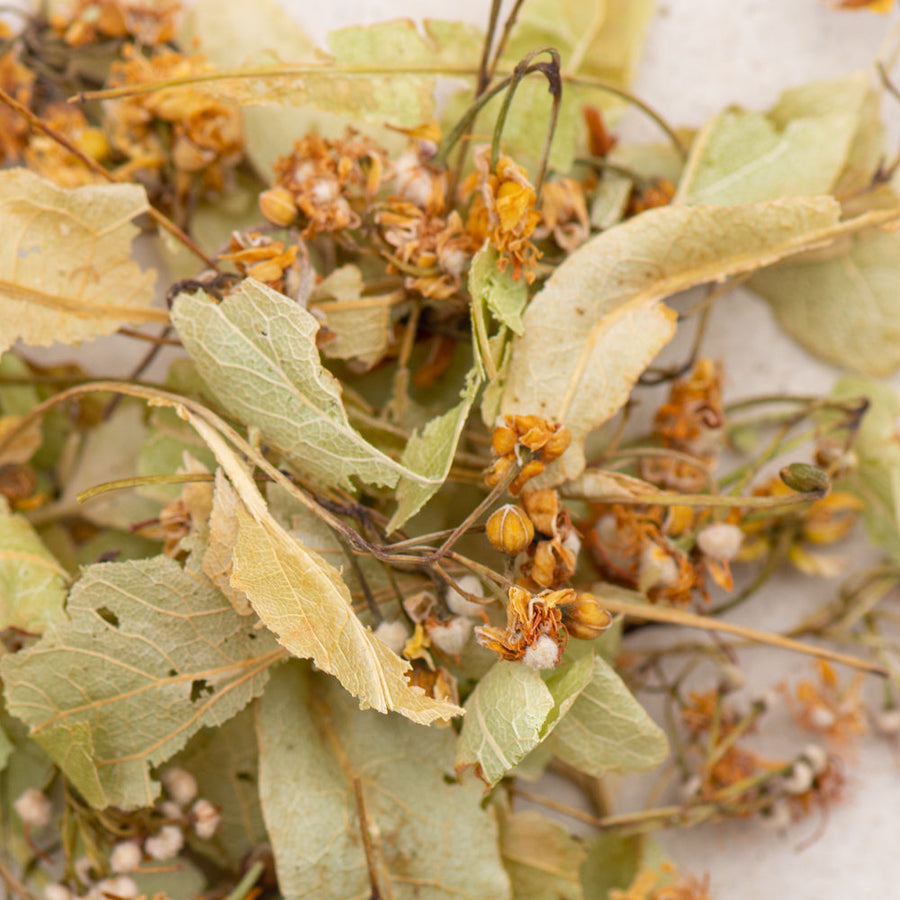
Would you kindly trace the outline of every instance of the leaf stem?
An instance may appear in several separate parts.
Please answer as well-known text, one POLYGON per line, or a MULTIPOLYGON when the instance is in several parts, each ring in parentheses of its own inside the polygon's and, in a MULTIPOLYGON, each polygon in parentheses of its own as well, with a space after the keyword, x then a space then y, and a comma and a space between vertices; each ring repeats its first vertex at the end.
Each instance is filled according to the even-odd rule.
POLYGON ((250 867, 232 891, 227 896, 226 900, 246 900, 249 893, 265 870, 265 863, 259 859, 250 867))

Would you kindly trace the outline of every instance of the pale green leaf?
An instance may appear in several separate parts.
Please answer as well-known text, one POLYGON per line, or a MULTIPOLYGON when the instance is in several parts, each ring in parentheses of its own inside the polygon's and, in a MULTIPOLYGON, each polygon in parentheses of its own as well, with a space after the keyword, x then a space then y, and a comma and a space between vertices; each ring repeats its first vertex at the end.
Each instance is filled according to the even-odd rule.
POLYGON ((665 734, 649 717, 608 663, 601 656, 595 656, 591 682, 579 695, 572 707, 556 728, 551 739, 554 753, 565 762, 586 773, 598 777, 610 773, 624 774, 649 770, 660 764, 668 755, 668 744, 665 734))
POLYGON ((280 890, 285 900, 341 900, 370 897, 374 890, 368 872, 363 834, 368 838, 379 895, 404 900, 510 900, 510 886, 499 857, 497 828, 491 812, 481 809, 478 783, 458 784, 449 779, 453 762, 453 732, 448 729, 419 729, 410 723, 362 711, 331 681, 294 662, 276 672, 262 701, 258 723, 260 754, 260 783, 263 811, 275 857, 280 890))
POLYGON ((320 347, 324 356, 337 359, 357 360, 362 370, 369 369, 383 358, 393 335, 391 324, 391 310, 404 296, 402 292, 364 297, 362 274, 357 266, 347 265, 335 270, 318 284, 312 295, 311 300, 317 312, 325 316, 328 338, 320 347))
POLYGON ((387 527, 388 532, 400 528, 428 502, 441 486, 449 473, 460 437, 481 382, 474 369, 469 372, 458 404, 445 413, 432 419, 421 432, 417 431, 412 434, 401 457, 402 464, 408 469, 428 479, 427 483, 405 477, 400 480, 396 490, 397 508, 387 527))
POLYGON ((193 773, 197 780, 199 796, 211 801, 221 812, 222 818, 213 841, 197 839, 193 845, 198 852, 215 859, 224 866, 231 868, 254 848, 268 842, 259 797, 258 751, 255 730, 255 704, 250 705, 220 727, 202 729, 172 763, 193 773))
POLYGON ((623 837, 613 831, 597 836, 587 843, 585 849, 585 858, 580 868, 580 877, 585 895, 590 898, 607 898, 609 891, 616 889, 622 891, 627 889, 643 866, 644 847, 647 841, 646 835, 632 835, 623 837))
POLYGON ((320 669, 334 675, 364 708, 373 707, 381 712, 396 711, 423 725, 460 714, 463 710, 451 703, 433 699, 407 681, 405 675, 411 666, 364 627, 354 612, 350 593, 338 570, 294 539, 272 516, 249 474, 221 437, 201 420, 186 412, 188 418, 214 452, 242 503, 236 508, 238 529, 230 585, 243 592, 255 611, 284 647, 294 656, 313 659, 320 669))
POLYGON ((481 679, 465 704, 466 713, 456 752, 456 769, 460 770, 470 765, 475 766, 476 774, 490 785, 494 785, 552 732, 591 680, 591 663, 589 659, 554 671, 545 682, 539 671, 517 662, 499 661, 481 679))
POLYGON ((500 272, 497 266, 499 255, 495 248, 488 244, 473 256, 468 278, 468 290, 474 302, 480 302, 486 304, 498 321, 518 335, 523 332, 522 313, 528 300, 528 288, 524 279, 514 280, 510 269, 500 272))
POLYGON ((0 630, 15 628, 32 633, 42 633, 48 625, 65 618, 63 611, 68 573, 52 555, 23 515, 10 512, 4 497, 0 497, 0 630))
POLYGON ((667 207, 648 211, 588 241, 566 259, 531 302, 524 315, 525 333, 513 341, 513 354, 502 402, 503 413, 538 414, 565 424, 573 434, 573 445, 543 476, 543 483, 553 485, 577 476, 584 469, 583 441, 588 433, 609 419, 625 403, 637 378, 675 331, 675 314, 658 301, 688 287, 760 268, 856 226, 855 222, 838 226, 839 205, 831 198, 793 198, 733 207, 667 207))
POLYGON ((679 203, 733 204, 776 199, 783 196, 813 195, 830 193, 845 167, 854 143, 868 91, 868 77, 860 72, 839 81, 819 82, 786 91, 769 114, 732 110, 722 113, 703 129, 694 143, 677 196, 679 203))
POLYGON ((836 483, 836 488, 849 491, 859 497, 865 504, 863 514, 870 537, 895 561, 900 561, 900 435, 897 428, 897 419, 900 414, 900 397, 892 386, 875 380, 856 376, 845 376, 837 382, 831 393, 832 399, 845 401, 865 397, 869 404, 857 431, 853 449, 858 461, 857 468, 836 483))
POLYGON ((586 855, 583 845, 560 825, 532 810, 504 814, 501 819, 501 836, 500 843, 504 864, 512 882, 514 900, 582 900, 583 896, 579 872, 586 855))
POLYGON ((340 384, 321 364, 315 342, 318 323, 314 317, 285 296, 252 279, 245 280, 239 289, 219 305, 203 293, 178 295, 172 311, 172 320, 206 384, 225 409, 242 421, 259 429, 266 443, 283 454, 293 467, 328 485, 352 487, 351 475, 366 483, 394 486, 401 475, 429 484, 372 446, 350 426, 342 404, 340 384))
POLYGON ((9 759, 15 748, 15 746, 0 724, 0 774, 6 767, 9 759))
POLYGON ((88 567, 72 591, 67 606, 70 622, 49 627, 38 644, 3 660, 2 670, 8 709, 31 725, 31 736, 41 744, 92 805, 131 808, 152 804, 160 787, 151 777, 150 770, 176 753, 200 727, 223 723, 259 694, 268 678, 268 667, 283 654, 269 634, 250 630, 219 593, 167 557, 88 567))
POLYGON ((749 283, 750 288, 768 301, 779 324, 801 345, 820 358, 874 376, 883 376, 897 370, 900 361, 900 232, 873 232, 848 237, 833 247, 797 261, 789 261, 756 274, 749 283))
POLYGON ((131 245, 139 230, 132 221, 149 209, 144 188, 135 184, 97 185, 65 190, 25 169, 10 169, 0 172, 0 213, 6 237, 0 245, 0 351, 21 339, 29 345, 47 345, 59 340, 73 345, 99 335, 112 333, 125 323, 167 322, 166 311, 152 308, 155 273, 143 270, 131 257, 131 245))

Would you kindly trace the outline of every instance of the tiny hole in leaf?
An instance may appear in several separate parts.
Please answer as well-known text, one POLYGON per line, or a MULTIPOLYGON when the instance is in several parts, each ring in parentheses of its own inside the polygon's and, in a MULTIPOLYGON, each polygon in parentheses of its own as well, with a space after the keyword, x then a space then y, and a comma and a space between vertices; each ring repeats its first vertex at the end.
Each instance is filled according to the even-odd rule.
POLYGON ((119 628, 119 617, 112 611, 105 606, 96 609, 96 611, 98 616, 108 624, 115 628, 119 628))
POLYGON ((204 694, 211 694, 214 692, 214 688, 208 684, 205 679, 197 679, 191 682, 191 688, 190 699, 193 704, 202 698, 204 694))

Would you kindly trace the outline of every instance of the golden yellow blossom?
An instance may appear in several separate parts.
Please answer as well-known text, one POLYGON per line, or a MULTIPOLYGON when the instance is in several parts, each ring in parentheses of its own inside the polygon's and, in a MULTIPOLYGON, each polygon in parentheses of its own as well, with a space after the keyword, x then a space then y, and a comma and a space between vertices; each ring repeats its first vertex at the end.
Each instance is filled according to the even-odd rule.
POLYGON ((181 9, 180 2, 162 3, 148 0, 77 0, 67 12, 54 14, 49 22, 70 46, 82 46, 105 40, 131 37, 145 45, 161 44, 171 41, 175 36, 177 17, 181 9))
POLYGON ((841 688, 835 671, 831 665, 823 660, 816 660, 820 683, 805 679, 797 684, 794 697, 796 703, 792 711, 798 724, 805 729, 820 734, 837 743, 849 743, 854 737, 868 732, 861 692, 863 681, 862 673, 855 675, 846 687, 841 688))
MULTIPOLYGON (((61 187, 70 188, 96 183, 103 183, 105 179, 90 169, 75 156, 54 140, 41 133, 34 133, 30 140, 24 154, 26 162, 30 169, 53 181, 61 187)), ((102 129, 90 126, 80 109, 62 102, 49 105, 44 111, 42 118, 55 131, 70 139, 75 146, 97 162, 105 162, 111 150, 102 129)))
MULTIPOLYGON (((35 77, 34 73, 20 63, 18 50, 14 47, 0 57, 0 88, 20 103, 27 106, 31 103, 33 88, 35 77)), ((0 105, 0 162, 5 163, 15 162, 19 159, 28 141, 30 130, 26 121, 16 112, 5 105, 0 105)), ((0 39, 8 39, 11 35, 10 28, 0 21, 0 39)))

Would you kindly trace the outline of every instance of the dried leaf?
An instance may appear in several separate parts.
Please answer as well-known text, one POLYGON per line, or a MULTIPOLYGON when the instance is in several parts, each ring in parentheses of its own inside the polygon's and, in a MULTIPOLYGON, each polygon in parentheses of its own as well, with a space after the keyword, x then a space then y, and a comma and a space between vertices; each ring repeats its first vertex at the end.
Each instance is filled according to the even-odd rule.
POLYGON ((870 404, 857 431, 853 448, 858 461, 858 467, 836 483, 837 488, 850 491, 861 499, 865 505, 863 513, 869 535, 894 561, 900 561, 900 433, 897 428, 897 419, 900 414, 900 398, 893 387, 875 380, 856 376, 845 376, 836 383, 830 396, 837 400, 850 400, 854 398, 867 398, 870 404))
POLYGON ((584 847, 567 829, 532 810, 525 810, 520 812, 504 814, 501 820, 501 853, 513 886, 513 895, 516 900, 581 900, 583 896, 579 870, 586 855, 584 847))
POLYGON ((701 132, 694 143, 677 196, 678 201, 690 204, 733 204, 776 199, 780 197, 831 193, 847 163, 869 91, 867 73, 856 73, 839 81, 817 82, 786 91, 769 113, 729 110, 712 120, 701 132))
POLYGON ((285 900, 337 900, 374 894, 404 900, 422 897, 451 900, 510 900, 509 882, 500 861, 496 825, 489 811, 480 809, 478 784, 455 784, 447 777, 452 769, 453 732, 447 729, 418 730, 413 724, 360 711, 332 680, 311 672, 307 666, 292 662, 276 672, 261 704, 258 725, 260 753, 260 784, 263 810, 275 857, 280 890, 285 900), (366 842, 378 886, 373 885, 367 870, 366 842))
POLYGON ((293 467, 328 485, 352 488, 351 475, 366 483, 394 486, 402 475, 427 486, 436 480, 419 477, 372 446, 349 425, 341 400, 340 384, 321 364, 315 342, 318 323, 314 317, 285 296, 250 278, 219 305, 202 292, 178 295, 171 317, 201 376, 222 405, 240 420, 259 429, 266 443, 283 454, 293 467))
POLYGON ((100 185, 64 190, 22 168, 0 171, 0 213, 7 238, 0 245, 0 351, 21 339, 34 346, 63 341, 72 344, 115 331, 124 323, 168 322, 166 311, 153 308, 155 272, 142 270, 131 257, 131 243, 139 232, 132 220, 149 210, 144 188, 132 184, 100 185))
POLYGON ((503 661, 497 662, 479 682, 465 704, 466 714, 456 751, 456 770, 461 770, 471 765, 476 766, 476 773, 489 785, 495 784, 553 731, 591 679, 592 667, 591 659, 587 657, 558 670, 545 682, 538 671, 520 663, 503 661))
POLYGON ((551 740, 554 754, 576 768, 596 777, 611 773, 624 774, 652 770, 665 759, 668 753, 668 743, 665 733, 652 721, 609 664, 601 656, 594 656, 592 680, 579 695, 566 716, 558 725, 551 740))
POLYGON ((253 612, 250 602, 244 592, 232 585, 233 555, 239 529, 238 510, 241 505, 236 493, 220 468, 216 473, 212 510, 209 521, 209 531, 207 544, 202 556, 201 567, 203 572, 220 591, 226 596, 239 615, 247 615, 253 612))
POLYGON ((402 464, 408 469, 428 479, 426 484, 407 478, 401 478, 396 490, 398 506, 387 527, 388 532, 400 528, 427 503, 440 487, 448 476, 462 431, 481 382, 474 369, 468 373, 460 402, 447 412, 432 419, 421 432, 417 431, 412 434, 401 457, 402 464))
POLYGON ((11 513, 4 498, 0 497, 0 631, 9 628, 17 628, 30 633, 41 633, 50 625, 65 618, 63 611, 68 574, 47 549, 23 515, 11 513))
POLYGON ((50 626, 38 644, 2 660, 2 674, 9 711, 31 725, 31 735, 49 754, 92 806, 134 808, 151 804, 159 793, 159 784, 151 778, 150 769, 172 756, 202 726, 223 723, 260 693, 268 678, 268 668, 284 654, 267 633, 251 631, 220 594, 167 557, 89 566, 72 590, 67 605, 70 622, 50 626))
POLYGON ((886 376, 900 366, 900 232, 874 232, 849 237, 828 250, 797 261, 789 261, 754 275, 748 286, 768 301, 779 324, 800 344, 818 357, 872 376, 886 376))
POLYGON ((337 569, 293 539, 271 515, 250 476, 222 439, 206 424, 187 413, 189 419, 211 448, 243 504, 237 508, 238 528, 231 580, 232 587, 244 592, 254 610, 283 646, 294 656, 313 659, 320 669, 334 675, 359 701, 362 708, 372 707, 381 712, 396 711, 422 725, 463 713, 455 704, 433 699, 406 681, 405 674, 411 666, 365 628, 353 611, 351 594, 337 569))
POLYGON ((610 418, 625 403, 639 375, 674 333, 674 313, 658 301, 693 285, 760 268, 831 237, 854 224, 837 225, 839 206, 832 198, 793 198, 733 207, 667 207, 650 210, 590 240, 565 259, 525 310, 525 335, 514 340, 512 360, 502 402, 503 413, 531 413, 561 421, 572 431, 573 445, 543 478, 545 484, 556 484, 575 477, 584 469, 583 442, 586 434, 610 418))

